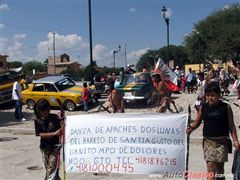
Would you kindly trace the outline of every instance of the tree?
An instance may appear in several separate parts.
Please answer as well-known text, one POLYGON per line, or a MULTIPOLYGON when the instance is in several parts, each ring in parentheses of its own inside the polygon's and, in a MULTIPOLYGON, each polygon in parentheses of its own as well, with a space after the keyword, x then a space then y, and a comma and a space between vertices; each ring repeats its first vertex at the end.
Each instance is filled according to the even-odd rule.
POLYGON ((184 44, 189 58, 192 63, 202 61, 208 60, 212 61, 216 59, 220 59, 224 62, 230 59, 235 59, 239 58, 240 50, 240 4, 235 4, 227 8, 223 9, 213 12, 211 15, 204 19, 194 26, 195 31, 194 31, 185 38, 184 44))
POLYGON ((7 62, 7 67, 11 69, 12 68, 17 68, 22 67, 22 62, 16 61, 12 61, 14 62, 7 62))
MULTIPOLYGON (((170 45, 169 48, 169 60, 174 60, 174 64, 175 66, 177 65, 181 67, 182 66, 187 63, 188 63, 188 59, 187 54, 185 51, 184 47, 182 46, 180 46, 170 45)), ((167 58, 167 54, 168 48, 167 46, 165 46, 159 49, 159 55, 166 63, 167 58)))
POLYGON ((33 69, 35 69, 36 72, 46 72, 47 70, 46 66, 42 63, 41 62, 33 61, 35 60, 31 61, 30 61, 24 64, 23 63, 23 67, 22 69, 23 73, 28 74, 32 74, 33 69))
POLYGON ((142 71, 143 68, 145 68, 149 71, 153 70, 152 69, 155 65, 155 60, 156 62, 159 56, 159 51, 157 50, 149 50, 144 54, 142 55, 136 65, 136 70, 138 71, 142 71))
MULTIPOLYGON (((150 71, 155 67, 155 63, 156 63, 159 57, 165 62, 167 61, 167 53, 168 49, 166 45, 158 50, 150 50, 146 52, 146 53, 142 55, 136 65, 137 72, 138 71, 142 71, 143 68, 147 68, 149 72, 150 71)), ((174 60, 176 66, 177 65, 182 66, 188 62, 187 54, 183 46, 179 46, 171 45, 169 47, 169 58, 170 60, 174 60)))

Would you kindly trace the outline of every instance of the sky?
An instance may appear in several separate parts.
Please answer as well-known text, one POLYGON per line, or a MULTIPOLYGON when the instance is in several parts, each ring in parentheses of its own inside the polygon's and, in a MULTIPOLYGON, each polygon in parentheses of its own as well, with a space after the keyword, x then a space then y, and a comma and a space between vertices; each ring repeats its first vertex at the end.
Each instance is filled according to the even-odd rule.
MULTIPOLYGON (((167 28, 161 12, 163 5, 167 8, 170 21, 169 28, 169 38, 170 44, 177 45, 181 45, 186 35, 192 32, 194 25, 203 20, 217 10, 222 10, 229 7, 231 4, 240 3, 240 0, 91 0, 93 59, 100 66, 113 67, 113 51, 116 50, 115 57, 116 67, 120 67, 125 65, 125 50, 127 55, 127 64, 136 64, 140 56, 150 50, 156 50, 167 45, 167 28)), ((9 56, 8 61, 20 61, 24 63, 31 60, 36 60, 42 62, 50 56, 53 56, 53 31, 55 34, 56 57, 64 53, 69 55, 71 61, 76 61, 84 66, 88 65, 90 61, 89 38, 89 25, 88 0, 0 0, 0 54, 9 56)))

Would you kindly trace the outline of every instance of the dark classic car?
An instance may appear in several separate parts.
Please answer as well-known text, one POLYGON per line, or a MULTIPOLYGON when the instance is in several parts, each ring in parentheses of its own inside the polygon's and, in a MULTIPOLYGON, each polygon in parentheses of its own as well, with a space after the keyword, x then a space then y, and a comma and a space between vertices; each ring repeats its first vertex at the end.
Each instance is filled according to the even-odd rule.
POLYGON ((148 73, 138 72, 139 73, 129 74, 124 74, 124 77, 119 77, 118 81, 115 82, 115 89, 120 92, 123 96, 124 99, 128 101, 133 100, 148 100, 146 101, 152 100, 153 96, 157 94, 157 92, 154 87, 152 82, 151 75, 152 74, 148 73))

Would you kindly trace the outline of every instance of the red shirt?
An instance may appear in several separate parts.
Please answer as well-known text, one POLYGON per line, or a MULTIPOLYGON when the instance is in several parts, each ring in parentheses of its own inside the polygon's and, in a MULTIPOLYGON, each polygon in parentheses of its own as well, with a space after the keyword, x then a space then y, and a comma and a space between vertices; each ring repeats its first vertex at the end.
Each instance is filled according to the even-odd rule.
POLYGON ((88 97, 89 91, 87 88, 83 87, 82 92, 82 99, 83 101, 87 101, 88 97))

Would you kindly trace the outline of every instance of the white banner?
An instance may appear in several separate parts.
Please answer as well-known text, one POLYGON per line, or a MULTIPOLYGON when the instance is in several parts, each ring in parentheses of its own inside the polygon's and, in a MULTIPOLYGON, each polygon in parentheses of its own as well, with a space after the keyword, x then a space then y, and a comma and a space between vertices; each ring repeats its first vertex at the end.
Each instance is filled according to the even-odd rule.
POLYGON ((66 121, 65 142, 65 165, 67 173, 99 172, 108 173, 141 174, 161 174, 167 172, 184 172, 185 168, 186 154, 186 135, 185 131, 187 123, 188 114, 102 114, 91 114, 87 115, 68 116, 66 121))

